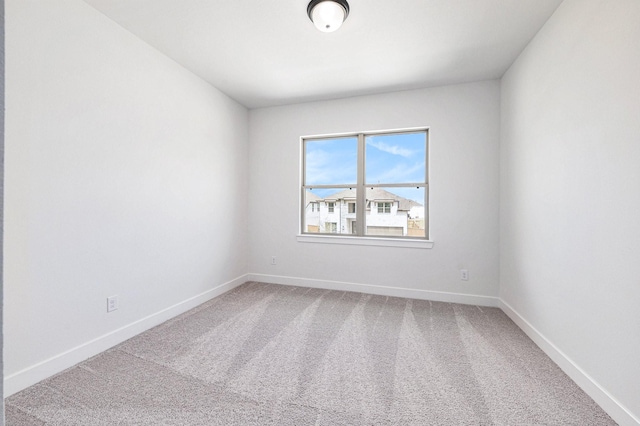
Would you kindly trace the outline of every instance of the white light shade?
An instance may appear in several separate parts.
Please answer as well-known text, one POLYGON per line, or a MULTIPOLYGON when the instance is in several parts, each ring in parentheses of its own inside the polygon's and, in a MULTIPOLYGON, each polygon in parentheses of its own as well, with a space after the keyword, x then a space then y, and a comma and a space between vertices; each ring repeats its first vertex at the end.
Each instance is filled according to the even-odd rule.
POLYGON ((319 2, 312 10, 311 13, 311 18, 316 28, 323 32, 332 32, 340 28, 346 16, 346 11, 341 5, 331 0, 319 2))

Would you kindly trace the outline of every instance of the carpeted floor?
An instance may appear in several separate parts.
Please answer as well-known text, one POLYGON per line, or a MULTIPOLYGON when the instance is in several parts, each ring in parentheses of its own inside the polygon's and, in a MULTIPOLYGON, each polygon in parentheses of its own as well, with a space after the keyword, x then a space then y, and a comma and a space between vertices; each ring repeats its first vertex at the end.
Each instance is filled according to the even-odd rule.
POLYGON ((611 425, 615 423, 549 359, 500 309, 267 284, 250 282, 76 366, 6 399, 6 425, 389 425, 611 425))

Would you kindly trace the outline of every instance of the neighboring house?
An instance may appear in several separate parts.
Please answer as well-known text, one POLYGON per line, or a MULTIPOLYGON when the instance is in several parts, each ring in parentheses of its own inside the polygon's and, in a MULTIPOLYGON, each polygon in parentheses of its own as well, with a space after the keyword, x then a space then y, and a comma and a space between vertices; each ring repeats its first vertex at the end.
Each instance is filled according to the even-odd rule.
MULTIPOLYGON (((380 188, 367 188, 366 193, 366 235, 425 236, 424 206, 412 200, 407 199, 380 188)), ((305 212, 305 232, 354 234, 356 225, 356 190, 348 189, 333 194, 322 199, 308 191, 306 195, 305 212)))
POLYGON ((320 222, 320 212, 321 198, 317 196, 311 192, 307 190, 305 193, 305 232, 309 232, 316 233, 321 232, 319 224, 320 222))

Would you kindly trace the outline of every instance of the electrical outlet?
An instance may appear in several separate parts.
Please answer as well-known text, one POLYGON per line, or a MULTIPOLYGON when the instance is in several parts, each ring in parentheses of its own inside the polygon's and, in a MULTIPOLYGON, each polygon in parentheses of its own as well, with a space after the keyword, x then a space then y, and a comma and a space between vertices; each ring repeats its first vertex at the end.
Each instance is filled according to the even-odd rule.
POLYGON ((467 269, 461 269, 460 272, 460 279, 464 281, 468 281, 469 279, 469 274, 467 269))
POLYGON ((272 256, 271 259, 271 265, 276 265, 276 256, 272 256))
POLYGON ((117 310, 119 307, 118 296, 112 296, 107 298, 107 312, 111 312, 117 310))

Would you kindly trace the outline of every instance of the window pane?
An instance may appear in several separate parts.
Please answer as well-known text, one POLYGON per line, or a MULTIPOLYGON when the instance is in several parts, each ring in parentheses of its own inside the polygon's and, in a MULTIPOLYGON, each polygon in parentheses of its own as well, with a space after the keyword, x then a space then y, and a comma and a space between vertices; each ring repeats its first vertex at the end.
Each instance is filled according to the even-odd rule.
POLYGON ((357 181, 357 137, 350 137, 348 138, 342 138, 319 140, 309 140, 305 141, 305 185, 322 185, 355 184, 357 181))
POLYGON ((366 188, 366 214, 365 231, 366 235, 383 236, 395 236, 426 237, 427 225, 425 215, 425 188, 407 187, 392 187, 388 188, 366 188))
POLYGON ((303 232, 308 233, 320 233, 351 234, 355 233, 356 209, 355 211, 356 193, 356 189, 346 189, 336 188, 330 189, 322 188, 322 189, 305 190, 305 208, 303 228, 303 232))
POLYGON ((385 135, 373 135, 365 137, 366 147, 365 159, 366 163, 366 183, 374 184, 385 183, 426 183, 426 133, 420 132, 418 133, 405 133, 385 135))

